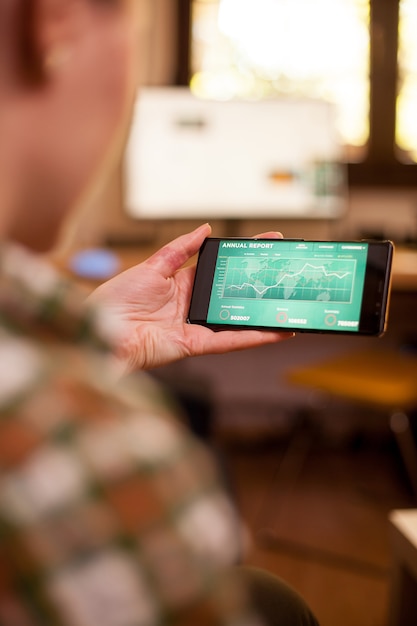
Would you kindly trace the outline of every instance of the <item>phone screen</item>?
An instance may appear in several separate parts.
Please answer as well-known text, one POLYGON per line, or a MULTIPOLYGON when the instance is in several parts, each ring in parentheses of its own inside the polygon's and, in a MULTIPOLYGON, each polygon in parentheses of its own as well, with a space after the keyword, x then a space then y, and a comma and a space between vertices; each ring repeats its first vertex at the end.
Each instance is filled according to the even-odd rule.
POLYGON ((240 239, 208 239, 205 245, 210 249, 202 252, 202 261, 197 270, 196 283, 203 281, 204 286, 195 286, 196 298, 190 309, 190 322, 197 315, 207 326, 271 328, 301 331, 340 332, 380 334, 383 328, 388 289, 391 242, 358 242, 240 239))

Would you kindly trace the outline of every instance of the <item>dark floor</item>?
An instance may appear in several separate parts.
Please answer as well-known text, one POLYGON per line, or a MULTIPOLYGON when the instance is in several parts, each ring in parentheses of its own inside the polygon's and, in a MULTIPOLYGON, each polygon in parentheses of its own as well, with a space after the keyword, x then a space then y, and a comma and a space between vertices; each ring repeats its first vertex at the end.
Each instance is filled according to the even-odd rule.
POLYGON ((316 614, 322 626, 387 626, 390 567, 390 551, 388 515, 392 509, 416 506, 395 445, 388 433, 378 434, 359 436, 338 443, 312 439, 309 434, 296 440, 291 453, 286 455, 288 440, 238 444, 229 442, 222 445, 228 471, 241 509, 252 536, 252 545, 248 561, 278 574, 302 593, 316 614))
MULTIPOLYGON (((174 386, 208 400, 213 411, 216 434, 226 460, 227 472, 253 539, 249 561, 280 575, 303 594, 315 612, 322 626, 387 626, 391 554, 390 549, 388 516, 391 509, 416 507, 395 443, 389 430, 387 416, 322 397, 311 390, 288 385, 287 370, 314 363, 326 358, 375 345, 375 338, 305 334, 285 342, 243 352, 195 357, 163 369, 157 374, 174 386), (314 413, 320 432, 293 440, 290 435, 302 411, 314 413), (291 455, 285 456, 286 444, 293 443, 291 455)), ((379 346, 404 346, 410 336, 417 346, 416 320, 409 312, 416 310, 416 294, 397 294, 392 300, 389 332, 377 342, 379 346)), ((197 423, 201 428, 201 410, 194 407, 197 423)))

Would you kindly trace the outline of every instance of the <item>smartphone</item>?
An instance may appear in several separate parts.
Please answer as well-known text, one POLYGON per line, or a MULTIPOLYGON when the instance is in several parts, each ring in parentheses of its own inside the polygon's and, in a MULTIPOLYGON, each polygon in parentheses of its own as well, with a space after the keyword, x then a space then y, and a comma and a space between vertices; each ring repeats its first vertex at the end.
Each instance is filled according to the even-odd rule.
POLYGON ((380 336, 386 329, 389 300, 393 251, 394 247, 392 241, 321 241, 280 239, 208 238, 204 242, 199 253, 188 318, 190 324, 200 324, 215 330, 260 329, 282 331, 355 334, 359 335, 380 336))

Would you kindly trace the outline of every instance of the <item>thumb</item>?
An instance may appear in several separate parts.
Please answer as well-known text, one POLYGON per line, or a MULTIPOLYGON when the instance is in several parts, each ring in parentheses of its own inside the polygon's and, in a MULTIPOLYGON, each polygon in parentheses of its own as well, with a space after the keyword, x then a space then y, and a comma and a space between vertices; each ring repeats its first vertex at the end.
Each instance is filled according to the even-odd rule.
POLYGON ((166 278, 170 277, 188 261, 193 256, 198 252, 205 238, 210 236, 211 232, 211 226, 207 223, 200 226, 190 233, 182 235, 171 242, 167 244, 149 258, 145 263, 154 270, 158 272, 166 278))

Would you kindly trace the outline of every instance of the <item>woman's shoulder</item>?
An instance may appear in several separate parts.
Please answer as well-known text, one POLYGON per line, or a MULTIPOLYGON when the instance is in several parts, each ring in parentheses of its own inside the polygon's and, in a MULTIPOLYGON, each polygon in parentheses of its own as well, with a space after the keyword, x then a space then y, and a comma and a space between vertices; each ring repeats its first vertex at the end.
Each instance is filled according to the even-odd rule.
POLYGON ((0 323, 16 334, 34 341, 38 338, 42 345, 68 343, 106 351, 111 349, 111 329, 100 310, 93 306, 85 304, 85 295, 73 281, 63 276, 50 264, 45 259, 18 245, 3 242, 0 246, 0 283, 1 287, 0 304, 0 323))

